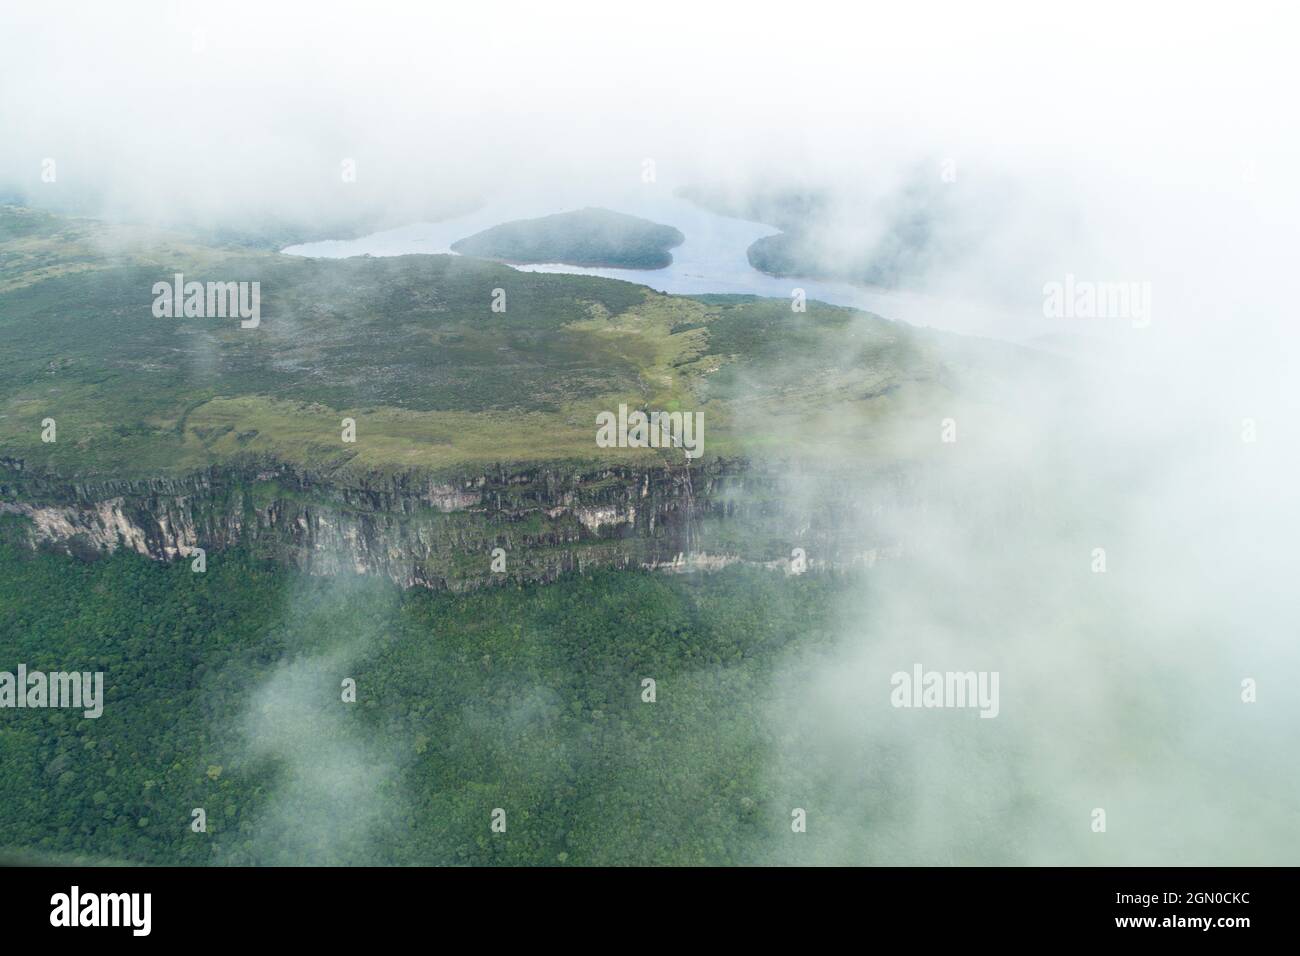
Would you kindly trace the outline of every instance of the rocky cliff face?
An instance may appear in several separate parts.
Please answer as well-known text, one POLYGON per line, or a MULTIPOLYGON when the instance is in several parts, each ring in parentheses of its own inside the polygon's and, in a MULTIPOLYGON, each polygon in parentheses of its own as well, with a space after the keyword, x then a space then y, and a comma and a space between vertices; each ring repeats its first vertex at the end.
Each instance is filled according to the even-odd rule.
POLYGON ((237 545, 316 574, 380 574, 404 586, 462 590, 514 581, 550 581, 563 572, 602 567, 678 570, 717 568, 740 560, 787 567, 794 548, 804 549, 810 567, 872 562, 898 546, 885 535, 846 534, 847 527, 862 528, 863 519, 900 505, 908 486, 903 474, 883 475, 876 500, 866 504, 847 491, 794 494, 795 477, 783 470, 728 459, 670 465, 661 461, 641 467, 544 466, 494 467, 481 473, 437 478, 412 473, 319 475, 274 462, 251 461, 182 476, 137 480, 77 479, 34 473, 22 461, 0 458, 0 513, 20 516, 16 534, 32 548, 52 548, 88 558, 126 548, 162 561, 183 558, 199 547, 211 555, 237 545))

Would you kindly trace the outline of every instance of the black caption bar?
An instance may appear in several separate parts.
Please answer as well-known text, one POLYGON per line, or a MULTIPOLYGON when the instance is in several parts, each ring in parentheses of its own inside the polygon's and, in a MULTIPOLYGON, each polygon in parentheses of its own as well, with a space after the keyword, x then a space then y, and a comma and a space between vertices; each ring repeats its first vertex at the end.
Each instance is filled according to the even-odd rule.
POLYGON ((337 943, 423 929, 433 923, 491 928, 492 933, 574 934, 664 932, 668 923, 703 922, 702 934, 760 938, 776 924, 860 934, 923 929, 928 942, 947 937, 1013 940, 1096 937, 1225 943, 1284 931, 1289 921, 1285 910, 1296 875, 1293 869, 1188 868, 1072 869, 545 869, 314 869, 7 867, 0 869, 0 905, 7 939, 77 933, 82 943, 95 936, 142 943, 148 940, 227 942, 272 939, 337 943))

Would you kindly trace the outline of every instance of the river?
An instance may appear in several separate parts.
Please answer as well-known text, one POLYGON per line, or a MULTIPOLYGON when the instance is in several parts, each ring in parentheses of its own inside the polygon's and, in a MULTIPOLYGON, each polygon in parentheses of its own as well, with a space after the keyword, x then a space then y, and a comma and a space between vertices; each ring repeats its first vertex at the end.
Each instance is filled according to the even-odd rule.
POLYGON ((789 298, 795 288, 803 288, 808 299, 866 310, 889 319, 956 332, 1020 341, 1028 330, 1025 321, 979 306, 914 292, 881 289, 848 283, 807 278, 775 278, 751 267, 745 253, 754 240, 780 232, 769 225, 720 215, 657 188, 640 192, 566 203, 558 198, 517 197, 491 202, 468 214, 437 222, 422 222, 377 232, 353 240, 326 240, 286 247, 282 253, 307 257, 340 258, 363 255, 452 254, 451 243, 500 223, 597 205, 677 228, 687 239, 672 251, 673 261, 667 268, 652 270, 583 267, 564 264, 541 264, 514 267, 526 271, 591 275, 634 282, 662 292, 693 295, 709 293, 789 298))

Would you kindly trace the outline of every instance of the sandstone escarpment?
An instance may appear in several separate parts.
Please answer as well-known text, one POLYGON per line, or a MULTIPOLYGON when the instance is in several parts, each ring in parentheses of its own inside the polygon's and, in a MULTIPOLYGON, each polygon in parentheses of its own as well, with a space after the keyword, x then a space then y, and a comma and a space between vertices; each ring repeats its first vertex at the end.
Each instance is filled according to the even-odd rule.
POLYGON ((869 564, 898 547, 882 526, 871 534, 872 517, 902 506, 908 485, 902 473, 881 476, 871 502, 820 478, 813 494, 803 476, 738 460, 713 460, 673 466, 658 462, 643 467, 586 465, 500 466, 450 477, 407 473, 319 474, 272 461, 253 461, 176 476, 139 479, 76 478, 33 472, 20 461, 0 459, 0 513, 19 517, 8 532, 32 547, 53 549, 88 558, 125 548, 159 560, 176 560, 201 549, 212 554, 236 545, 315 574, 361 573, 383 575, 402 585, 461 590, 514 581, 550 581, 562 573, 598 567, 706 570, 741 561, 784 567, 796 547, 805 551, 809 568, 869 564))

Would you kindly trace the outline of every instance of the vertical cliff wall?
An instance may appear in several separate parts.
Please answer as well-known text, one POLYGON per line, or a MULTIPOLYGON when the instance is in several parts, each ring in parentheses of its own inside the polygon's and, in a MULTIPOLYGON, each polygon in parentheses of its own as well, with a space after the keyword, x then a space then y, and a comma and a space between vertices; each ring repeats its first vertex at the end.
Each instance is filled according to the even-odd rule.
POLYGON ((175 477, 123 480, 74 479, 30 471, 21 460, 0 461, 0 512, 18 517, 8 532, 34 548, 53 548, 87 558, 125 548, 161 560, 179 559, 200 548, 212 554, 237 545, 312 573, 381 574, 403 585, 459 590, 519 580, 551 580, 561 573, 595 567, 684 569, 718 567, 738 560, 783 565, 797 546, 807 551, 812 566, 869 562, 898 546, 885 535, 860 537, 861 516, 901 506, 908 484, 902 472, 881 475, 874 500, 863 503, 858 492, 822 476, 823 493, 792 495, 789 469, 734 460, 619 467, 580 465, 504 466, 447 477, 408 473, 316 474, 271 461, 251 461, 175 477))

